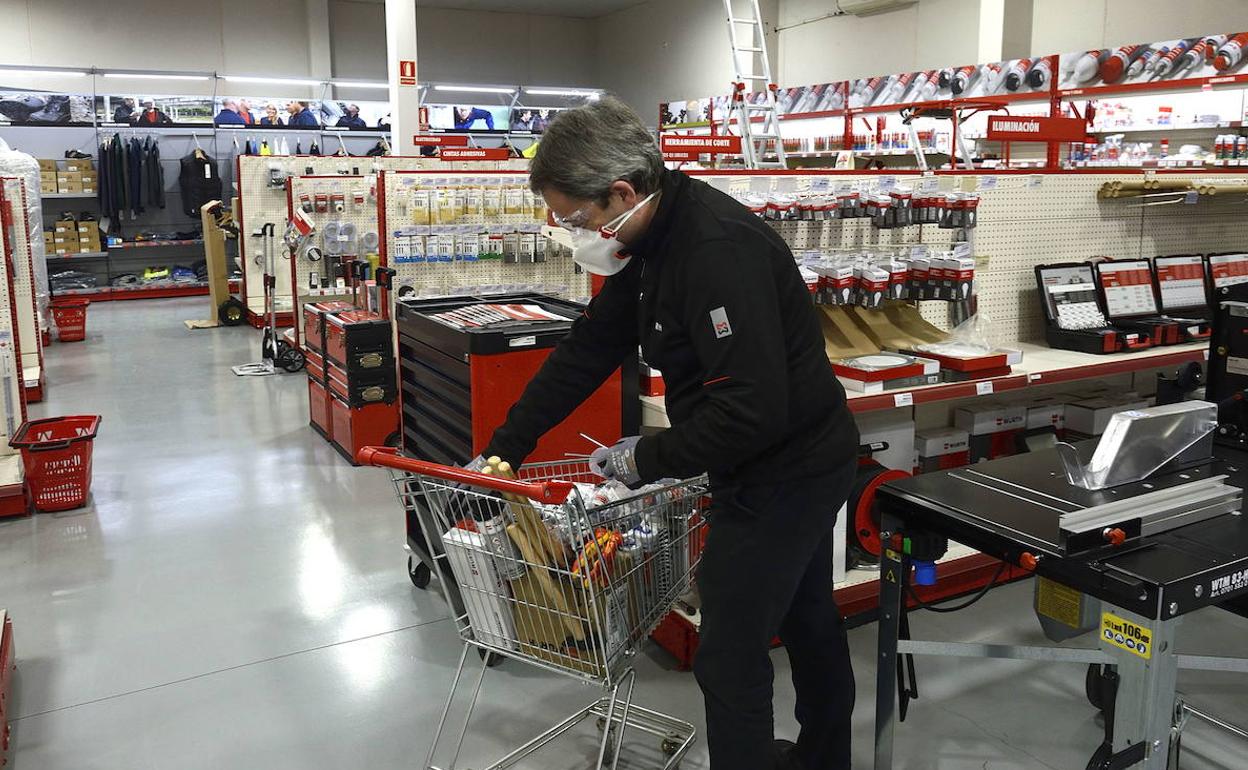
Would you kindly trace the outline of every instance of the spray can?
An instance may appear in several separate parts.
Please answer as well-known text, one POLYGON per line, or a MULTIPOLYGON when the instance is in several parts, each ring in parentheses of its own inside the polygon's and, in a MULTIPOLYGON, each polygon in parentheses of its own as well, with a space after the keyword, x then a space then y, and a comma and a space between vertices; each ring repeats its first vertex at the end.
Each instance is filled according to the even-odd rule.
POLYGON ((883 95, 880 100, 881 103, 898 103, 909 89, 916 77, 917 73, 912 72, 897 76, 893 76, 890 80, 890 84, 883 91, 883 95))
POLYGON ((1126 75, 1126 79, 1133 79, 1144 73, 1156 60, 1159 54, 1157 49, 1145 47, 1143 51, 1137 56, 1128 69, 1126 75))
POLYGON ((1238 65, 1243 59, 1245 49, 1248 45, 1248 33, 1239 33, 1226 42, 1218 51, 1214 61, 1215 69, 1221 72, 1228 70, 1238 65))
POLYGON ((982 92, 987 96, 999 90, 1004 78, 1004 72, 1001 63, 990 63, 983 66, 984 87, 982 92))
POLYGON ((951 80, 951 89, 954 95, 961 95, 974 81, 978 77, 979 69, 975 64, 960 68, 954 75, 951 80))
POLYGON ((1136 45, 1120 47, 1110 55, 1100 67, 1100 74, 1105 83, 1110 84, 1118 82, 1132 63, 1135 56, 1143 51, 1144 46, 1136 45))
POLYGON ((1075 83, 1086 83, 1095 79, 1100 72, 1101 58, 1105 54, 1105 50, 1090 50, 1083 55, 1074 63, 1072 78, 1075 83))
POLYGON ((879 76, 870 79, 865 85, 859 94, 864 105, 870 104, 880 89, 885 80, 884 76, 879 76))
POLYGON ((918 101, 930 101, 936 94, 940 87, 939 83, 945 71, 943 70, 937 70, 930 73, 926 82, 922 84, 918 95, 919 97, 918 101))
POLYGON ((1164 56, 1160 57, 1153 70, 1153 79, 1159 79, 1167 77, 1170 73, 1176 69, 1176 65, 1179 59, 1187 53, 1191 46, 1190 41, 1178 41, 1164 56))
POLYGON ((1040 89, 1048 83, 1052 75, 1052 67, 1050 58, 1043 58, 1038 60, 1032 68, 1027 74, 1026 83, 1034 89, 1040 89))
POLYGON ((1219 47, 1226 42, 1226 35, 1203 39, 1197 43, 1184 54, 1174 68, 1174 73, 1183 72, 1202 65, 1209 59, 1214 58, 1219 47))
POLYGON ((939 76, 938 85, 940 89, 944 89, 949 88, 954 72, 952 69, 944 69, 939 72, 939 76))
POLYGON ((1016 91, 1023 85, 1028 71, 1032 65, 1032 59, 1028 58, 1024 58, 1014 62, 1006 72, 1005 77, 1005 86, 1008 91, 1016 91))

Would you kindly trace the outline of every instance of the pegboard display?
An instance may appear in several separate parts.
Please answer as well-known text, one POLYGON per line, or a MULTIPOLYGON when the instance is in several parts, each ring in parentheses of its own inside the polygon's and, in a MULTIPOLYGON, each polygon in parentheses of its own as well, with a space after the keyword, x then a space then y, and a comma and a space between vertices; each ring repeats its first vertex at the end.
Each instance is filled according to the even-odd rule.
MULTIPOLYGON (((289 216, 299 209, 312 221, 316 228, 295 255, 282 248, 282 258, 291 261, 292 294, 297 308, 310 301, 351 298, 349 264, 356 259, 369 259, 375 267, 380 261, 377 194, 377 173, 364 176, 305 176, 289 177, 289 216)), ((301 324, 295 324, 297 340, 301 331, 301 324)))
POLYGON ((425 296, 488 291, 538 291, 583 301, 590 295, 588 275, 578 270, 567 253, 541 234, 547 219, 545 203, 528 189, 526 172, 400 171, 381 175, 381 204, 384 208, 384 262, 396 271, 395 284, 397 294, 425 296))
MULTIPOLYGON (((396 156, 261 156, 241 155, 236 158, 235 178, 240 210, 235 213, 240 223, 239 259, 243 277, 242 299, 252 313, 261 314, 264 308, 263 259, 258 264, 255 259, 263 255, 264 240, 256 234, 265 223, 275 223, 279 236, 284 232, 288 214, 285 179, 295 176, 369 176, 383 170, 390 171, 426 169, 503 169, 527 166, 527 161, 509 161, 485 163, 444 162, 437 159, 396 156)), ((290 261, 282 258, 278 263, 276 300, 278 312, 291 312, 295 306, 292 296, 292 274, 290 261)))
MULTIPOLYGON (((13 291, 12 302, 18 338, 20 342, 23 379, 32 386, 37 386, 41 378, 42 356, 42 342, 35 289, 33 245, 29 202, 26 181, 19 178, 2 178, 0 188, 0 203, 3 207, 3 221, 10 247, 12 272, 11 283, 13 291)), ((42 228, 33 232, 34 237, 42 237, 42 228)))
MULTIPOLYGON (((1200 195, 1194 205, 1185 204, 1177 194, 1156 198, 1098 199, 1097 192, 1105 182, 1142 180, 1141 173, 996 174, 992 172, 883 175, 807 172, 727 174, 711 171, 692 174, 738 199, 778 194, 803 195, 853 191, 871 195, 898 186, 917 191, 948 193, 973 192, 980 196, 977 227, 968 232, 977 263, 976 290, 978 311, 989 318, 995 343, 1043 341, 1043 315, 1036 295, 1034 266, 1045 263, 1086 260, 1094 257, 1143 258, 1176 253, 1202 253, 1248 248, 1248 221, 1240 213, 1248 191, 1248 175, 1223 173, 1181 175, 1197 186, 1216 185, 1218 195, 1200 195)), ((778 221, 771 224, 799 257, 802 251, 872 250, 921 243, 948 249, 959 232, 926 225, 889 230, 876 228, 866 219, 832 219, 821 221, 778 221)), ((938 300, 919 303, 925 319, 944 329, 950 328, 950 304, 938 300)))
MULTIPOLYGON (((16 259, 15 241, 18 236, 17 231, 25 228, 11 226, 11 217, 5 215, 5 227, 0 227, 0 252, 6 257, 0 260, 0 457, 17 456, 18 450, 12 448, 9 443, 22 423, 26 420, 26 407, 23 388, 23 378, 20 372, 21 346, 16 331, 18 324, 15 309, 12 272, 10 267, 16 259)), ((5 463, 0 465, 0 484, 14 483, 8 476, 12 468, 5 463)), ((20 481, 20 462, 16 469, 20 481)))

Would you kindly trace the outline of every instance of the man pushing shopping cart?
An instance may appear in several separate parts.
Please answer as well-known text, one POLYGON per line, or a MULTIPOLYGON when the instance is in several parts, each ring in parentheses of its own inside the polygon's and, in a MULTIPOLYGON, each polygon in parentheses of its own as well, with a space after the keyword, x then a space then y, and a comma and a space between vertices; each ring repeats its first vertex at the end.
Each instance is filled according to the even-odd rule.
MULTIPOLYGON (((610 98, 556 116, 530 166, 530 185, 574 240, 573 260, 605 280, 601 290, 538 372, 471 470, 420 478, 452 541, 444 544, 469 617, 476 615, 475 640, 502 654, 523 654, 526 645, 511 646, 530 627, 527 659, 566 673, 578 670, 615 688, 596 713, 609 730, 632 701, 620 694, 616 665, 694 572, 701 599, 700 643, 693 669, 704 695, 711 770, 849 769, 854 682, 844 626, 832 596, 832 532, 836 513, 848 496, 855 472, 859 435, 826 355, 820 325, 791 252, 777 233, 732 198, 679 172, 666 170, 655 139, 632 110, 610 98), (541 438, 593 393, 640 346, 647 363, 663 371, 670 428, 648 437, 628 437, 594 451, 586 467, 524 469, 535 478, 511 482, 498 468, 519 467, 541 438), (778 634, 790 655, 800 733, 795 743, 774 738, 770 644, 778 634), (606 478, 640 491, 592 511, 566 483, 606 478), (644 487, 664 479, 697 479, 705 474, 710 495, 708 536, 698 559, 705 496, 700 481, 644 487), (511 582, 509 591, 475 587, 461 576, 492 569, 489 586, 511 582), (466 516, 450 490, 459 480, 471 483, 466 516), (477 531, 458 529, 450 514, 477 531)), ((683 723, 631 706, 633 719, 665 738, 672 768, 688 746, 683 723)), ((604 738, 599 764, 612 751, 604 738)))

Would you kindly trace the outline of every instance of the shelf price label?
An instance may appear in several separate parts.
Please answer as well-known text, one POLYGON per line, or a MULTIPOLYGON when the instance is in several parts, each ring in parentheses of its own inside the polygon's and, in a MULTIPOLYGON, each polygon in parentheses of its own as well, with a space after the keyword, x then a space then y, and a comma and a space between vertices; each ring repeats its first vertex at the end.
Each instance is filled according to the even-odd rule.
POLYGON ((982 381, 976 383, 976 394, 980 396, 985 395, 990 395, 994 393, 994 385, 992 381, 982 381))
POLYGON ((894 407, 908 407, 913 406, 913 394, 908 392, 904 393, 899 393, 894 395, 894 407))

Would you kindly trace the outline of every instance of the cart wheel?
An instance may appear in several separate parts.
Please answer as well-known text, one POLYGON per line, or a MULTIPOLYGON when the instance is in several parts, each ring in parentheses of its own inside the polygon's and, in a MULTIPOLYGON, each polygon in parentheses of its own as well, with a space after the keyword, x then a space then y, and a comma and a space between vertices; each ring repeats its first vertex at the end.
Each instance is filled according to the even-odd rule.
POLYGON ((422 590, 427 589, 431 580, 432 574, 431 570, 424 562, 417 559, 413 556, 409 555, 408 560, 408 572, 410 580, 415 587, 422 590))
POLYGON ((1099 711, 1103 711, 1104 707, 1102 700, 1102 694, 1101 683, 1103 679, 1100 664, 1089 664, 1085 678, 1085 694, 1090 704, 1099 711))
POLYGON ((482 648, 478 648, 479 655, 484 662, 487 668, 493 668, 503 663, 504 657, 495 653, 489 652, 482 648))
POLYGON ((293 347, 287 347, 283 352, 276 363, 279 367, 289 373, 297 372, 303 369, 306 364, 306 358, 303 352, 293 347))
POLYGON ((1109 762, 1113 754, 1112 746, 1103 742, 1093 754, 1086 767, 1086 770, 1104 770, 1109 767, 1109 762))

